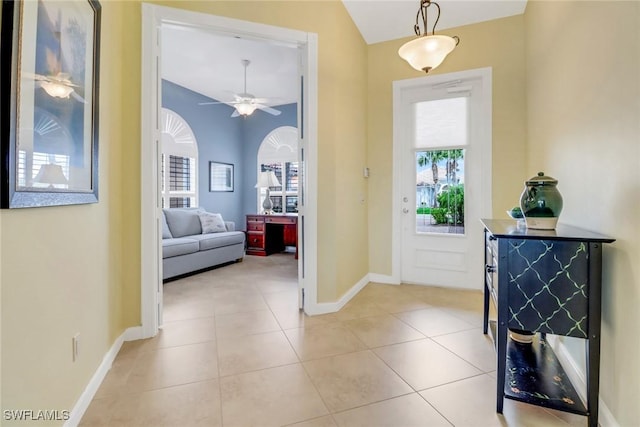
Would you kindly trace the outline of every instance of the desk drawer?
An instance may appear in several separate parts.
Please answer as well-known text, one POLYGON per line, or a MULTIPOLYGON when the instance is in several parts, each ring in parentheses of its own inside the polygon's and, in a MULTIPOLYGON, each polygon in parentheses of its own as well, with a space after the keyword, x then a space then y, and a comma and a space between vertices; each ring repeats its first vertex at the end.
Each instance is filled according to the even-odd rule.
POLYGON ((249 249, 263 249, 265 248, 264 241, 264 235, 259 233, 247 233, 247 244, 249 249))
POLYGON ((247 231, 256 231, 263 232, 264 230, 264 223, 262 222, 248 221, 247 224, 247 231))
POLYGON ((265 217, 264 219, 265 223, 282 224, 296 224, 297 220, 297 218, 295 217, 291 217, 276 216, 272 217, 265 217))
POLYGON ((486 282, 492 295, 495 299, 495 302, 497 302, 498 290, 497 267, 494 265, 487 264, 485 266, 486 282))
POLYGON ((498 288, 498 248, 497 241, 492 235, 487 233, 485 241, 485 268, 486 280, 492 294, 497 298, 498 288))

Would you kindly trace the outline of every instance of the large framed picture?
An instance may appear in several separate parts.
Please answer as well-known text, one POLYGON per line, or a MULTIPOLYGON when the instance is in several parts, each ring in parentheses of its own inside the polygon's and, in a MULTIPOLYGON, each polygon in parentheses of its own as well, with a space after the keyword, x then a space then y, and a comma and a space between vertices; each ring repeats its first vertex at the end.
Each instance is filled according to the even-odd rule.
POLYGON ((232 164, 209 161, 210 171, 210 185, 209 192, 234 192, 234 165, 232 164))
POLYGON ((0 87, 0 177, 0 208, 19 208, 94 203, 98 202, 98 103, 100 21, 101 5, 95 0, 60 1, 52 0, 3 1, 2 11, 0 87))

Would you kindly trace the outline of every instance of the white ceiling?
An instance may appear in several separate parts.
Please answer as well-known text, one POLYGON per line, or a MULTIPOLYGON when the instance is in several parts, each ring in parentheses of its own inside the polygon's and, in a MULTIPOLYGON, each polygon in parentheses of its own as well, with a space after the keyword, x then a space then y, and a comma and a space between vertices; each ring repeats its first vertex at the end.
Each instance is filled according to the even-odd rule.
POLYGON ((258 98, 268 98, 269 102, 264 103, 270 106, 282 105, 296 102, 298 93, 298 78, 297 59, 298 51, 296 47, 259 40, 246 39, 190 27, 174 26, 162 26, 162 60, 161 69, 163 78, 172 82, 219 101, 234 101, 233 94, 244 92, 244 68, 241 61, 248 58, 251 62, 247 69, 247 92, 258 98))
MULTIPOLYGON (((163 78, 211 98, 223 101, 233 101, 233 94, 244 91, 244 70, 240 60, 248 58, 251 62, 247 70, 247 91, 259 98, 269 98, 268 106, 276 106, 296 102, 299 90, 296 47, 217 33, 203 29, 171 25, 162 27, 162 72, 163 78)), ((367 44, 403 38, 414 34, 413 27, 420 0, 342 0, 346 8, 367 44)), ((442 13, 435 31, 524 13, 527 0, 438 0, 442 13)), ((428 23, 431 28, 435 19, 435 6, 428 9, 429 15, 428 23)))

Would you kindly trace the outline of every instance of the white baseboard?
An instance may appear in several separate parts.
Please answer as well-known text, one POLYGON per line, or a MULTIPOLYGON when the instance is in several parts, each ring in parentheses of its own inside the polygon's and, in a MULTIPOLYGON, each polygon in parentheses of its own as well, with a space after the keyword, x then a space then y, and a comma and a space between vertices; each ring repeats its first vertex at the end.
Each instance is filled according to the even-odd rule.
POLYGON ((142 327, 132 327, 124 331, 115 341, 104 357, 102 361, 70 413, 69 419, 64 423, 64 427, 76 427, 80 422, 84 414, 89 406, 102 382, 109 371, 124 341, 130 341, 142 338, 142 327))
POLYGON ((323 303, 318 303, 311 306, 305 306, 305 312, 310 315, 316 315, 332 313, 339 311, 342 308, 370 282, 394 285, 400 285, 401 281, 393 276, 374 273, 369 273, 353 285, 337 302, 323 303))
MULTIPOLYGON (((559 340, 557 336, 547 335, 547 340, 552 348, 569 379, 575 388, 579 396, 585 404, 586 401, 587 390, 585 373, 581 369, 569 352, 564 343, 559 340)), ((598 398, 598 421, 601 427, 621 427, 601 397, 598 398)))
POLYGON ((123 334, 122 333, 123 341, 126 341, 124 342, 130 341, 141 340, 139 339, 149 338, 144 336, 142 326, 137 326, 135 327, 131 327, 125 330, 123 334))
POLYGON ((374 273, 369 273, 369 281, 372 282, 386 284, 396 285, 400 285, 401 281, 397 278, 393 276, 389 275, 385 275, 374 273))
POLYGON ((332 313, 339 311, 343 307, 365 286, 369 283, 369 274, 367 274, 355 284, 336 302, 322 303, 317 303, 310 306, 305 306, 305 312, 310 315, 316 315, 332 313))

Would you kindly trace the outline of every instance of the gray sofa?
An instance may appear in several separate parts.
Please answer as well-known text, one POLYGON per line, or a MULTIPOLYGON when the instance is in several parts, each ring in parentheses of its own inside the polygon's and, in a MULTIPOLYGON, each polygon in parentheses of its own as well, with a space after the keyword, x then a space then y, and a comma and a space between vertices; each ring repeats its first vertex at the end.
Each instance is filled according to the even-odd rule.
POLYGON ((162 244, 163 266, 163 280, 216 266, 221 264, 242 260, 245 253, 245 233, 241 231, 236 231, 234 222, 224 221, 224 227, 226 231, 203 234, 199 213, 205 210, 201 208, 171 208, 163 210, 163 239, 162 244))

